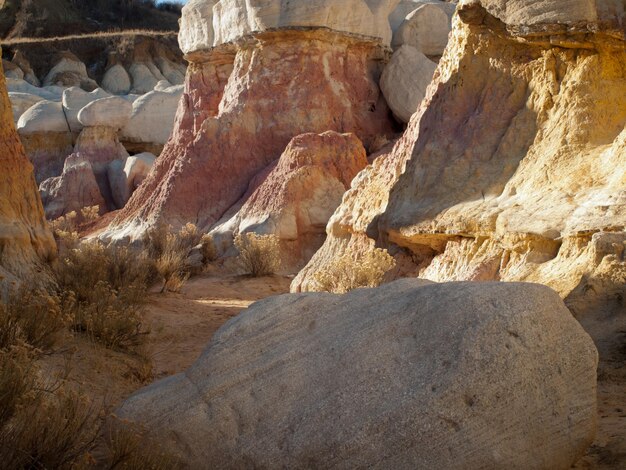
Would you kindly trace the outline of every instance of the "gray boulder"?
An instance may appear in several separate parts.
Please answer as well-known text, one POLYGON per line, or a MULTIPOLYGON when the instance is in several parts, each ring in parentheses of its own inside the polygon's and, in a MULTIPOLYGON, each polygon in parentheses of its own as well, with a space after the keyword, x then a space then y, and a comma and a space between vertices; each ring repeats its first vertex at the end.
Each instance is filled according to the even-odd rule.
POLYGON ((408 278, 376 289, 359 289, 343 296, 323 293, 282 295, 258 302, 219 329, 198 361, 184 373, 159 381, 129 398, 118 412, 119 417, 142 423, 182 457, 191 468, 281 468, 568 469, 593 441, 595 431, 597 350, 555 292, 545 286, 515 283, 461 283, 435 284, 408 278))

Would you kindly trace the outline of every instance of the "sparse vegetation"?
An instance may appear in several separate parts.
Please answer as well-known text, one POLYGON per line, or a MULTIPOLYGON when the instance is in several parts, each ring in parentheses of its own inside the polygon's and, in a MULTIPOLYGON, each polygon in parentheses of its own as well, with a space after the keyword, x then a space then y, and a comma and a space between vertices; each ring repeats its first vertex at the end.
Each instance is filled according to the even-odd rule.
POLYGON ((258 235, 254 233, 244 233, 237 236, 234 242, 237 249, 239 251, 238 262, 242 269, 248 274, 257 277, 274 274, 280 269, 281 262, 280 255, 279 241, 277 237, 273 235, 258 235))
POLYGON ((189 252, 201 242, 202 235, 195 225, 189 223, 182 227, 179 232, 173 232, 171 226, 160 225, 148 231, 145 236, 143 241, 150 258, 154 260, 156 270, 163 282, 161 292, 178 292, 190 276, 189 267, 187 263, 189 252))
POLYGON ((387 250, 377 248, 367 252, 362 256, 356 259, 349 255, 344 255, 337 260, 329 269, 316 273, 314 277, 315 281, 322 290, 335 293, 345 293, 357 288, 364 287, 377 287, 382 283, 386 273, 395 267, 395 261, 393 257, 389 255, 387 250))
POLYGON ((97 431, 96 420, 84 405, 84 400, 76 394, 64 391, 58 383, 47 383, 40 378, 38 359, 53 348, 60 332, 66 325, 66 319, 62 313, 60 300, 44 292, 23 287, 10 295, 6 303, 0 302, 0 443, 0 458, 3 468, 64 468, 79 458, 92 443, 97 431))
POLYGON ((206 264, 218 260, 218 251, 213 236, 206 234, 201 239, 201 243, 203 259, 203 263, 206 264))
POLYGON ((127 247, 120 247, 113 245, 107 247, 98 241, 85 242, 70 250, 60 259, 56 271, 59 293, 71 317, 74 331, 87 333, 95 340, 108 347, 116 349, 129 349, 138 345, 145 332, 142 326, 141 314, 148 288, 154 275, 152 262, 145 256, 127 247))

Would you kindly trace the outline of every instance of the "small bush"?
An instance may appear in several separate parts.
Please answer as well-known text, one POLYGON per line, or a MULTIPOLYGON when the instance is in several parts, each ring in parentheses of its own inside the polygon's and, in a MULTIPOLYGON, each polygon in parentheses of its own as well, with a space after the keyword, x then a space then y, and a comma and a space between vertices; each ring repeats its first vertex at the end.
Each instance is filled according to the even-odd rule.
POLYGON ((258 235, 254 233, 244 233, 237 236, 234 241, 235 245, 239 252, 238 263, 246 272, 254 277, 259 277, 274 274, 279 270, 281 265, 279 239, 273 235, 258 235))
POLYGON ((200 242, 202 247, 203 263, 206 264, 218 260, 218 251, 213 236, 207 234, 202 237, 200 242))
POLYGON ((82 395, 60 391, 53 393, 45 391, 36 393, 36 398, 27 406, 19 410, 10 422, 0 430, 0 455, 4 468, 56 468, 72 468, 81 461, 86 461, 88 457, 87 453, 92 448, 99 431, 98 414, 82 395))
POLYGON ((4 307, 4 312, 0 312, 0 339, 0 347, 5 346, 11 341, 3 338, 5 334, 12 335, 14 344, 16 336, 41 352, 50 351, 56 343, 59 332, 69 324, 70 318, 63 310, 60 298, 43 290, 39 290, 26 286, 22 286, 17 290, 9 294, 7 303, 4 307))
POLYGON ((190 273, 187 261, 190 251, 201 242, 202 235, 194 224, 189 223, 182 227, 179 232, 173 232, 171 226, 161 224, 146 232, 143 241, 149 255, 154 261, 157 272, 163 282, 161 292, 178 292, 189 278, 190 273))
POLYGON ((314 279, 319 286, 321 290, 336 293, 345 293, 351 290, 362 287, 377 287, 382 283, 386 273, 395 267, 395 260, 386 250, 377 248, 366 253, 360 258, 354 259, 349 255, 344 255, 331 265, 327 270, 318 272, 314 275, 314 279))
POLYGON ((142 327, 142 314, 148 288, 154 276, 154 268, 152 262, 145 256, 127 247, 107 246, 94 241, 80 244, 77 248, 70 250, 60 259, 56 272, 58 284, 64 307, 70 314, 74 331, 87 333, 95 340, 107 347, 117 349, 128 349, 140 344, 145 332, 142 327))

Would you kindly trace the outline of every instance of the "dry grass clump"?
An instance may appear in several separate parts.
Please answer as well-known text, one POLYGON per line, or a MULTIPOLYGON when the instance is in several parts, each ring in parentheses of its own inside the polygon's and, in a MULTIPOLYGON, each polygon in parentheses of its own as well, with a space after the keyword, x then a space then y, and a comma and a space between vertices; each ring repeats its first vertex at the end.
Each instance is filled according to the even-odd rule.
POLYGON ((280 269, 281 262, 279 241, 278 237, 271 235, 258 235, 253 233, 238 234, 234 241, 235 246, 239 252, 238 263, 247 274, 257 277, 274 274, 280 269))
POLYGON ((177 232, 173 232, 171 226, 161 224, 146 232, 143 241, 149 256, 154 261, 156 270, 163 282, 161 292, 178 292, 189 278, 190 274, 190 268, 187 262, 190 251, 201 242, 202 235, 194 224, 188 223, 177 232))
POLYGON ((319 286, 321 290, 336 293, 345 293, 357 288, 364 287, 377 287, 382 283, 386 273, 395 267, 395 261, 393 257, 389 255, 387 250, 377 248, 368 252, 358 259, 354 259, 349 255, 344 255, 337 260, 327 270, 318 272, 314 275, 314 279, 319 286))
POLYGON ((37 360, 55 346, 59 331, 67 326, 59 299, 42 291, 35 291, 24 287, 9 295, 6 303, 0 302, 0 458, 3 468, 67 468, 82 455, 95 439, 97 429, 94 425, 94 419, 84 406, 84 401, 77 394, 64 392, 58 383, 45 383, 41 378, 37 360))
POLYGON ((152 263, 147 257, 127 247, 111 245, 106 246, 96 241, 83 243, 67 252, 59 261, 56 271, 58 286, 66 308, 71 317, 74 331, 87 333, 96 341, 107 347, 117 349, 130 349, 140 344, 145 331, 142 326, 142 312, 148 289, 154 276, 152 263))
POLYGON ((145 431, 133 423, 125 422, 114 417, 109 425, 110 429, 105 438, 106 453, 105 467, 110 469, 143 470, 166 470, 182 468, 180 460, 161 447, 159 443, 148 437, 145 431))
POLYGON ((207 234, 202 237, 200 241, 202 252, 203 259, 203 263, 206 264, 217 260, 219 256, 217 247, 213 236, 208 234, 207 234))

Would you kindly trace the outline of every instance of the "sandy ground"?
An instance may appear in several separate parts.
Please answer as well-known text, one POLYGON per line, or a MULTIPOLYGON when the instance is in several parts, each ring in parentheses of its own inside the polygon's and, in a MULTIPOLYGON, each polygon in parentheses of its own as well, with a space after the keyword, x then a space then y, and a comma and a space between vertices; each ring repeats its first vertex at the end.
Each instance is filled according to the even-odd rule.
POLYGON ((52 378, 69 373, 68 381, 93 401, 96 408, 102 405, 107 412, 113 411, 132 393, 155 380, 183 371, 197 359, 214 333, 224 323, 258 299, 289 292, 290 278, 278 276, 255 278, 235 276, 216 270, 193 278, 182 289, 180 293, 161 294, 151 291, 145 314, 145 323, 150 332, 146 337, 145 346, 135 354, 109 350, 91 341, 83 335, 69 336, 62 341, 63 349, 43 360, 43 367, 47 376, 52 378))
MULTIPOLYGON (((178 294, 151 292, 145 315, 146 324, 150 329, 144 350, 135 355, 107 350, 81 336, 70 338, 65 343, 65 354, 59 352, 44 361, 58 373, 66 369, 68 353, 73 352, 69 366, 71 371, 69 379, 98 404, 102 403, 107 411, 112 411, 127 397, 135 391, 153 381, 185 370, 198 358, 215 331, 227 321, 256 300, 288 292, 291 278, 276 276, 255 279, 241 276, 234 276, 216 268, 210 272, 191 279, 178 294)), ((598 397, 598 432, 596 440, 585 456, 573 468, 578 470, 599 469, 626 469, 626 343, 611 357, 602 359, 599 368, 598 397)))

